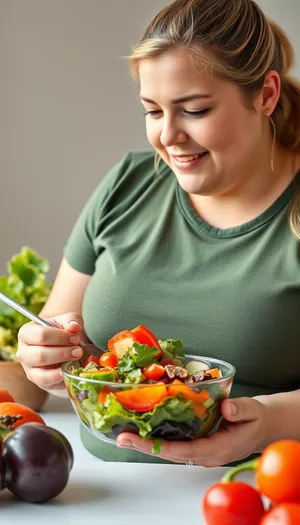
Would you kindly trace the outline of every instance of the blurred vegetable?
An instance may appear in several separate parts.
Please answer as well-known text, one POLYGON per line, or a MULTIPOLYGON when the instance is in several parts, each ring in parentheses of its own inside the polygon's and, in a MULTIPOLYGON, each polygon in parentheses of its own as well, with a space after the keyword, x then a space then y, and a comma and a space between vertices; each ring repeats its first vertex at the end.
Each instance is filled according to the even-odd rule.
POLYGON ((268 446, 257 461, 256 470, 256 483, 260 491, 267 497, 274 502, 278 503, 285 502, 300 502, 300 443, 292 440, 284 440, 275 442, 268 446))
POLYGON ((0 388, 0 403, 5 402, 15 402, 13 397, 6 389, 2 388, 0 388))
MULTIPOLYGON (((8 276, 0 276, 0 290, 26 307, 31 311, 38 314, 44 305, 49 295, 51 286, 46 282, 45 274, 49 271, 49 265, 47 260, 43 258, 36 252, 25 246, 18 255, 13 257, 7 266, 8 272, 8 276)), ((22 325, 28 322, 28 319, 5 304, 0 301, 0 359, 5 360, 16 360, 17 342, 17 334, 22 325)))
POLYGON ((6 426, 8 428, 15 428, 28 422, 35 422, 46 425, 41 416, 38 413, 26 406, 18 403, 12 402, 0 402, 0 425, 6 426))
POLYGON ((259 523, 259 525, 300 525, 300 504, 292 503, 281 503, 274 507, 272 510, 265 514, 265 515, 259 523))
POLYGON ((0 465, 0 489, 6 488, 19 498, 29 502, 38 503, 49 500, 60 494, 67 484, 70 472, 73 465, 73 453, 71 445, 64 435, 54 429, 38 423, 27 423, 12 431, 0 426, 0 437, 3 441, 0 465))
POLYGON ((282 440, 273 443, 267 446, 259 458, 242 464, 230 470, 226 478, 232 482, 237 473, 250 470, 255 471, 255 479, 258 490, 265 496, 275 503, 288 502, 300 502, 300 443, 293 440, 282 440))
POLYGON ((260 520, 264 513, 264 506, 260 495, 255 489, 246 483, 242 482, 228 482, 224 481, 213 485, 205 492, 202 503, 202 509, 207 525, 258 525, 260 520))

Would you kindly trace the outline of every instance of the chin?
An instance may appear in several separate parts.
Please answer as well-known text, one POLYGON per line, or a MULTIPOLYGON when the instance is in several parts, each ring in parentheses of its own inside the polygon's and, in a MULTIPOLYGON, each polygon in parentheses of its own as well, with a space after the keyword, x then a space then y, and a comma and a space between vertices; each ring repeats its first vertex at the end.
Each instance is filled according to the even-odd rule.
POLYGON ((199 195, 204 195, 202 196, 208 195, 211 193, 209 185, 206 181, 200 178, 199 175, 180 175, 177 172, 176 177, 179 184, 184 191, 190 194, 199 195))

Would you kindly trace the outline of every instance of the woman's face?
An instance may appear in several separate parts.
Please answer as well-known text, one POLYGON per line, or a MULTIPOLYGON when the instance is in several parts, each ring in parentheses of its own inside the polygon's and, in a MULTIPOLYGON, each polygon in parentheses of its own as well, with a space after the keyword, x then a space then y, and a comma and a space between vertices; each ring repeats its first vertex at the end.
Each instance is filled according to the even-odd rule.
POLYGON ((139 62, 140 92, 141 100, 146 112, 146 129, 149 142, 173 171, 183 189, 189 193, 201 195, 215 195, 229 192, 244 181, 257 165, 265 147, 264 140, 263 118, 259 113, 247 108, 239 88, 233 83, 223 80, 204 71, 196 70, 189 58, 188 52, 181 50, 171 50, 158 57, 144 59, 139 62))

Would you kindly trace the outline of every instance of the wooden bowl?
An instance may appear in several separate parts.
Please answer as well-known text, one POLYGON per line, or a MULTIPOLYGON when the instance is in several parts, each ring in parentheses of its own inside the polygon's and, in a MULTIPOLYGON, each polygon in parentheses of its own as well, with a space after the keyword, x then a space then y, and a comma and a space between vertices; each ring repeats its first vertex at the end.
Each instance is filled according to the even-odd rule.
POLYGON ((4 388, 10 392, 16 402, 20 403, 29 407, 36 411, 40 411, 46 400, 49 394, 30 381, 28 379, 24 371, 22 366, 19 362, 7 361, 0 361, 0 387, 4 388))

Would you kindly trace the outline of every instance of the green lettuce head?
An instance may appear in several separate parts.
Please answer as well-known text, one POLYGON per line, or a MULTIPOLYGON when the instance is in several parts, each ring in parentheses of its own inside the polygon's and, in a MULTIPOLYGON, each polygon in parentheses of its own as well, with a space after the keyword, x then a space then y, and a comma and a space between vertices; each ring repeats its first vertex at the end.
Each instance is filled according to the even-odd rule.
MULTIPOLYGON (((50 293, 51 287, 46 280, 46 274, 49 270, 49 263, 36 252, 27 247, 23 247, 20 253, 14 256, 8 263, 7 267, 8 271, 8 275, 0 276, 0 291, 1 291, 27 308, 31 311, 37 314, 41 311, 50 293)), ((5 304, 0 301, 0 360, 16 360, 17 342, 17 334, 22 325, 28 322, 28 319, 5 304)))

